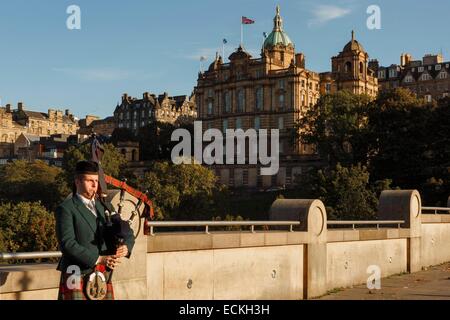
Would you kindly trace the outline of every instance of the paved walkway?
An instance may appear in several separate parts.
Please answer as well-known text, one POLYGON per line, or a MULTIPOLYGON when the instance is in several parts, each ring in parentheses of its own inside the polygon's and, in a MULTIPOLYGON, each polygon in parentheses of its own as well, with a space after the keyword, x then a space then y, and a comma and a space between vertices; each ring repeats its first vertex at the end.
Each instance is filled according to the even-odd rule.
POLYGON ((430 267, 426 270, 411 274, 406 274, 389 277, 381 280, 381 290, 369 290, 366 285, 355 286, 352 288, 339 290, 319 298, 323 300, 450 300, 450 262, 439 266, 430 267))

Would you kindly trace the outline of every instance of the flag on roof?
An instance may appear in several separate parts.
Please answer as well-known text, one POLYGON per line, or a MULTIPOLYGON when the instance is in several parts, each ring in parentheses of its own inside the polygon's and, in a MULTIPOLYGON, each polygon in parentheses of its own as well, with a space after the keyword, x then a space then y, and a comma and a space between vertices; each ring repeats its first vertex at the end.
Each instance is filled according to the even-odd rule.
POLYGON ((227 40, 225 39, 223 39, 223 44, 227 44, 227 40))
POLYGON ((254 24, 255 22, 255 21, 244 16, 242 16, 242 24, 254 24))

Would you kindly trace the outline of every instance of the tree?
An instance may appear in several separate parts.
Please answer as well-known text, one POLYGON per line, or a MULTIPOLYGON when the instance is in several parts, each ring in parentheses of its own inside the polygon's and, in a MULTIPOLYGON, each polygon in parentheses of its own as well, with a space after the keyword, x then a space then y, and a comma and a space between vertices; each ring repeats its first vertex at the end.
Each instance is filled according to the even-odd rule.
POLYGON ((378 198, 379 194, 382 190, 390 188, 390 181, 387 180, 378 182, 371 186, 369 182, 370 175, 366 167, 359 165, 347 167, 338 164, 332 169, 321 169, 316 171, 312 171, 300 177, 300 181, 297 181, 300 197, 305 198, 319 199, 323 201, 326 207, 329 220, 337 219, 340 220, 370 220, 375 218, 378 202, 378 198))
POLYGON ((0 247, 1 251, 14 252, 53 251, 57 251, 57 242, 55 230, 55 222, 54 215, 48 211, 38 202, 20 202, 16 204, 7 203, 0 205, 0 247))
MULTIPOLYGON (((79 161, 91 159, 91 144, 81 144, 83 145, 72 146, 68 148, 64 154, 63 163, 63 167, 65 171, 65 178, 68 184, 72 185, 75 172, 76 163, 79 161)), ((109 143, 101 145, 105 150, 101 164, 105 174, 110 175, 116 178, 121 178, 124 173, 126 161, 125 157, 113 145, 109 143)))
POLYGON ((369 159, 371 176, 376 180, 388 177, 393 180, 394 184, 406 188, 417 188, 430 177, 427 168, 429 166, 432 154, 431 142, 434 138, 429 133, 431 128, 430 123, 434 110, 433 106, 424 104, 423 100, 418 99, 406 89, 396 89, 383 92, 371 106, 368 115, 369 120, 366 138, 370 152, 369 159))
MULTIPOLYGON (((192 137, 194 131, 192 123, 181 121, 176 124, 158 122, 154 122, 140 129, 139 142, 140 142, 141 156, 142 160, 153 161, 167 161, 171 160, 171 154, 173 147, 179 142, 175 141, 171 141, 171 137, 174 130, 179 129, 183 129, 188 130, 191 134, 192 137)), ((193 149, 193 138, 192 140, 192 151, 193 149)))
POLYGON ((363 138, 367 124, 367 112, 370 99, 367 95, 357 95, 347 91, 340 91, 335 94, 330 94, 322 96, 316 105, 311 108, 307 112, 297 124, 295 132, 299 133, 300 141, 305 144, 315 145, 322 159, 326 159, 329 165, 333 166, 338 163, 353 164, 364 161, 367 153, 366 146, 363 138))
POLYGON ((17 203, 23 201, 29 201, 31 202, 40 201, 48 210, 53 211, 56 207, 70 192, 67 183, 63 180, 64 175, 63 170, 57 167, 50 166, 41 161, 36 161, 31 163, 21 160, 19 160, 0 167, 0 201, 17 203))
POLYGON ((168 162, 154 162, 149 170, 143 178, 139 179, 138 186, 141 190, 149 190, 149 194, 155 205, 155 212, 159 219, 170 220, 188 220, 209 219, 215 216, 217 206, 221 206, 216 202, 221 191, 220 187, 216 183, 217 178, 212 171, 198 164, 186 165, 175 165, 168 162))

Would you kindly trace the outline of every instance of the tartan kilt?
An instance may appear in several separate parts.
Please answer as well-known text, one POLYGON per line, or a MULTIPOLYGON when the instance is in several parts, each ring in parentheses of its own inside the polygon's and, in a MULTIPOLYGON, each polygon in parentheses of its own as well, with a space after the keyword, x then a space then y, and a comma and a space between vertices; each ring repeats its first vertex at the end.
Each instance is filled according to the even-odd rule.
MULTIPOLYGON (((67 286, 67 279, 73 274, 62 273, 61 272, 60 282, 58 296, 58 300, 90 300, 85 296, 84 286, 85 278, 83 275, 80 279, 80 288, 69 289, 67 286)), ((102 300, 114 300, 114 294, 113 285, 111 279, 111 272, 106 272, 104 273, 107 280, 107 292, 105 298, 102 300)))

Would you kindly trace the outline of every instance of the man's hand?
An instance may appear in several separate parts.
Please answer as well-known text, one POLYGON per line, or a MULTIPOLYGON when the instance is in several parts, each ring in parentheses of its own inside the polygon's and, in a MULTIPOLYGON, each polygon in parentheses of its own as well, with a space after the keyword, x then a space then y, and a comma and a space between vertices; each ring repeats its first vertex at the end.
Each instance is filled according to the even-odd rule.
POLYGON ((97 259, 97 264, 101 264, 106 266, 107 267, 112 270, 119 264, 121 263, 120 259, 121 258, 116 255, 113 256, 111 255, 107 256, 99 256, 98 261, 97 259))
POLYGON ((116 256, 119 258, 126 257, 128 254, 128 249, 126 245, 123 245, 119 247, 118 248, 116 252, 116 256))

